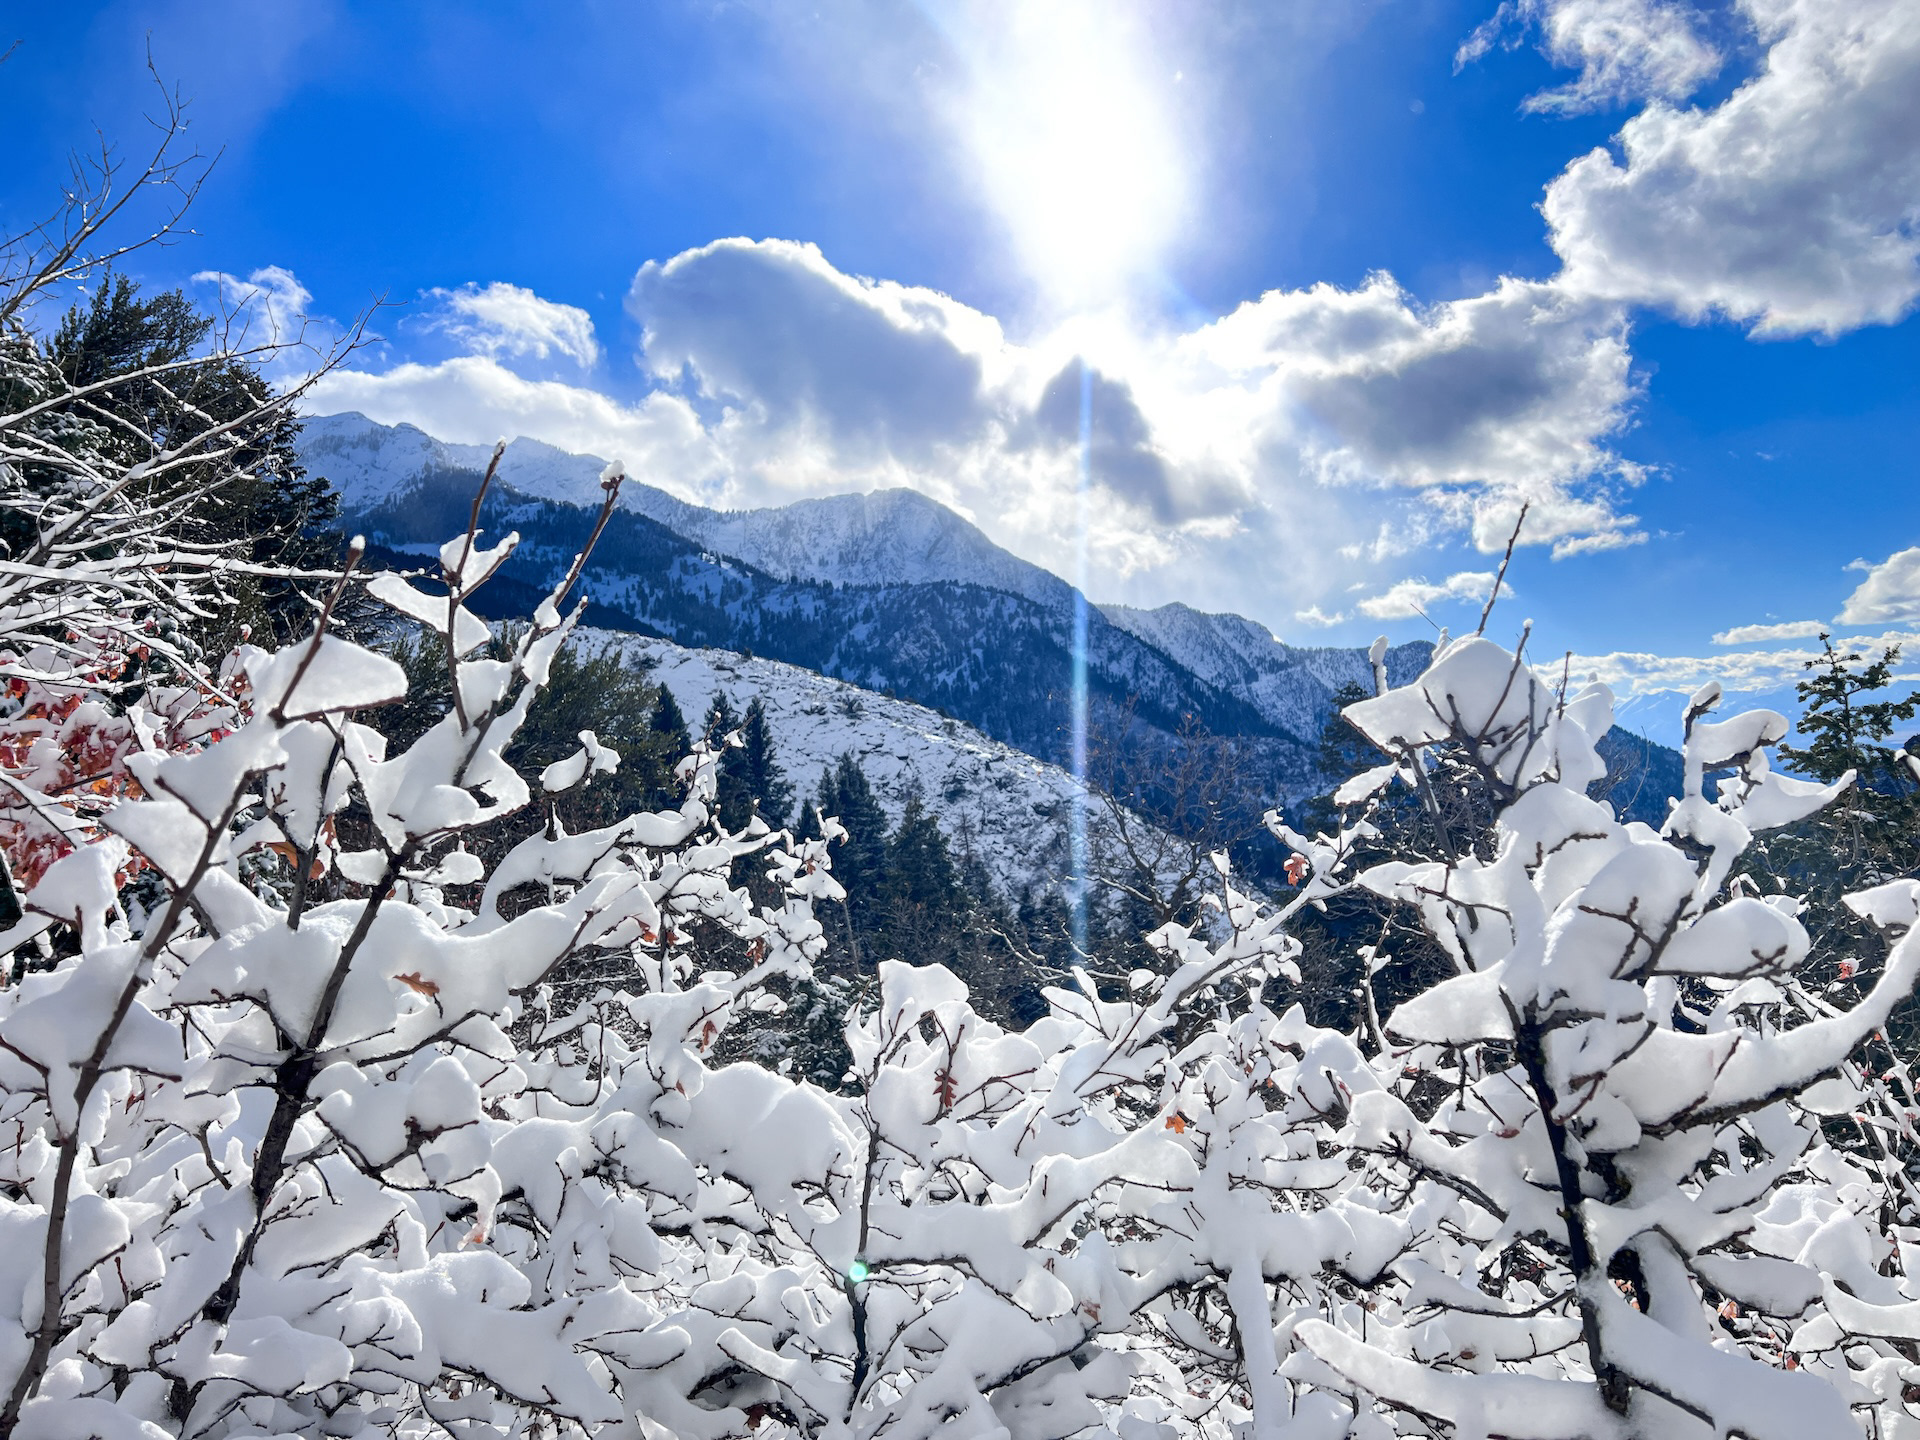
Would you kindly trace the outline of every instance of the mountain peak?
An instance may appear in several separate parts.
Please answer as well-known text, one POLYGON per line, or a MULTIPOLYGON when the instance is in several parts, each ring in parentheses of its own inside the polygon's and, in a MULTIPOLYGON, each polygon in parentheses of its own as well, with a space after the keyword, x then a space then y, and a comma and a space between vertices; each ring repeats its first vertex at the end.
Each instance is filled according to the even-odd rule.
MULTIPOLYGON (((1065 580, 1002 549, 969 520, 921 492, 903 487, 798 500, 781 506, 732 511, 711 510, 631 479, 622 490, 622 505, 717 553, 743 561, 781 579, 866 584, 973 583, 1052 605, 1071 595, 1065 580)), ((492 447, 439 441, 410 424, 382 425, 354 411, 306 419, 299 450, 308 469, 333 481, 349 514, 371 510, 414 488, 430 470, 484 469, 492 447)), ((498 478, 526 496, 574 505, 597 505, 604 458, 575 454, 527 436, 509 443, 498 478)))

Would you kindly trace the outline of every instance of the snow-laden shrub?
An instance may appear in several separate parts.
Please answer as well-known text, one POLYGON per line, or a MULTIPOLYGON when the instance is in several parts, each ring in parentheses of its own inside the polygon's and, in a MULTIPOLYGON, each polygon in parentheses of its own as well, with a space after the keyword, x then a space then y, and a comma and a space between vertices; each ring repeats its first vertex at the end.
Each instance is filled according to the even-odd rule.
MULTIPOLYGON (((62 921, 63 947, 20 970, 0 996, 0 1436, 911 1437, 1500 1436, 1901 1434, 1920 1297, 1904 1277, 1912 1196, 1896 1152, 1913 1131, 1893 1080, 1865 1076, 1847 1057, 1910 985, 1920 948, 1900 938, 1863 1005, 1833 1014, 1792 980, 1807 942, 1790 899, 1731 893, 1726 876, 1752 831, 1800 817, 1829 796, 1767 769, 1778 716, 1689 724, 1689 793, 1660 835, 1585 798, 1611 705, 1599 689, 1566 699, 1487 641, 1447 647, 1421 682, 1354 707, 1352 717, 1418 784, 1444 756, 1476 777, 1497 820, 1481 852, 1347 870, 1368 821, 1296 846, 1302 885, 1278 911, 1237 890, 1219 856, 1216 924, 1156 932, 1161 971, 1049 992, 1050 1015, 1017 1033, 976 1014, 962 978, 941 967, 880 966, 875 1003, 847 1018, 851 1071, 837 1090, 713 1054, 737 1015, 779 1010, 778 979, 805 977, 823 942, 810 902, 839 898, 826 843, 717 824, 712 750, 688 761, 683 806, 571 836, 553 821, 487 872, 466 840, 483 827, 618 763, 595 739, 530 783, 502 758, 573 622, 559 608, 579 566, 502 660, 463 601, 506 557, 463 536, 442 550, 448 597, 379 576, 375 595, 449 641, 451 711, 400 754, 353 716, 402 692, 396 664, 324 633, 284 651, 236 656, 229 723, 172 746, 135 724, 125 787, 29 891, 26 930, 62 921), (1293 1004, 1299 911, 1353 882, 1416 906, 1460 972, 1357 1038, 1312 1026, 1293 1004), (547 977, 584 955, 618 978, 570 1013, 556 1013, 547 977), (701 970, 691 936, 719 929, 747 960, 743 971, 701 970), (1821 1117, 1852 1112, 1881 1149, 1829 1143, 1821 1117), (137 858, 157 905, 123 908, 121 881, 137 858), (764 904, 733 882, 750 866, 773 881, 764 904)), ((1855 900, 1892 934, 1914 924, 1910 888, 1855 900)), ((1391 767, 1342 793, 1351 808, 1395 776, 1391 767)))
POLYGON ((1371 867, 1360 883, 1415 907, 1460 972, 1392 1013, 1378 1087, 1356 1097, 1340 1142, 1380 1167, 1377 1193, 1411 1230, 1390 1291, 1360 1314, 1336 1312, 1298 1324, 1291 1375, 1374 1398, 1403 1434, 1814 1437, 1920 1434, 1909 1408, 1920 1279, 1907 1277, 1918 1222, 1908 1181, 1867 1148, 1829 1145, 1822 1119, 1890 1099, 1883 1082, 1869 1099, 1849 1058, 1914 986, 1920 943, 1910 936, 1920 884, 1908 881, 1848 901, 1896 940, 1864 999, 1850 1011, 1828 1010, 1794 982, 1810 944, 1794 897, 1748 893, 1728 878, 1756 832, 1792 823, 1826 805, 1851 777, 1825 787, 1774 773, 1766 754, 1789 727, 1770 710, 1709 721, 1720 687, 1703 689, 1687 713, 1685 793, 1661 831, 1621 822, 1584 792, 1604 771, 1593 744, 1611 725, 1611 697, 1598 685, 1568 698, 1493 643, 1476 638, 1444 648, 1418 683, 1351 706, 1347 717, 1412 772, 1442 751, 1500 806, 1489 852, 1371 867))

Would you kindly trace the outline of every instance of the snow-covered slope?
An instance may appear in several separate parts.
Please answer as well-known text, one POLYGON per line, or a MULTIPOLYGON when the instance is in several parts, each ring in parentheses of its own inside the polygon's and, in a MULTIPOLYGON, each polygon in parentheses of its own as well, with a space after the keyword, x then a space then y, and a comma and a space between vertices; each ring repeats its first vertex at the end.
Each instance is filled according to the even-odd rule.
POLYGON ((1020 595, 1047 604, 1067 603, 1072 590, 1063 580, 997 546, 974 525, 937 502, 909 489, 889 489, 862 495, 843 495, 804 500, 780 507, 736 512, 704 512, 685 518, 690 530, 663 514, 652 516, 719 552, 739 558, 781 578, 876 584, 960 581, 1020 595))
MULTIPOLYGON (((1342 684, 1353 682, 1373 691, 1373 678, 1365 650, 1347 648, 1306 648, 1287 645, 1255 622, 1234 614, 1209 614, 1175 602, 1149 611, 1114 604, 1100 607, 1110 621, 1166 653, 1204 681, 1248 701, 1267 721, 1304 739, 1316 738, 1332 711, 1332 697, 1342 684)), ((1432 647, 1418 641, 1389 650, 1387 664, 1391 683, 1405 684, 1424 667, 1432 647)))
MULTIPOLYGON (((822 771, 850 751, 859 763, 891 821, 895 821, 916 790, 936 817, 956 856, 974 853, 1003 892, 1015 898, 1025 886, 1066 876, 1069 811, 1079 788, 1069 774, 922 706, 882 696, 795 666, 721 650, 695 649, 614 632, 583 630, 583 643, 618 645, 628 657, 651 664, 653 677, 670 688, 684 714, 697 718, 720 689, 742 710, 755 697, 766 705, 777 757, 799 797, 815 793, 822 771)), ((1097 854, 1110 827, 1104 809, 1096 800, 1089 805, 1089 830, 1097 854)))

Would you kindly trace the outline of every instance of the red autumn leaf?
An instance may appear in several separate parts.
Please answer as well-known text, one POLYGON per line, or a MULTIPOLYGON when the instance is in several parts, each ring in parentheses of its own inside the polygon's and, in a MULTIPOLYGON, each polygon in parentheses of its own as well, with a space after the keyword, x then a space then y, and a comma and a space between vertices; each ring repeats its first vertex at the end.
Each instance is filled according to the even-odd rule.
POLYGON ((1309 862, 1306 857, 1298 854, 1292 854, 1285 864, 1284 872, 1290 885, 1298 885, 1307 875, 1309 868, 1309 862))

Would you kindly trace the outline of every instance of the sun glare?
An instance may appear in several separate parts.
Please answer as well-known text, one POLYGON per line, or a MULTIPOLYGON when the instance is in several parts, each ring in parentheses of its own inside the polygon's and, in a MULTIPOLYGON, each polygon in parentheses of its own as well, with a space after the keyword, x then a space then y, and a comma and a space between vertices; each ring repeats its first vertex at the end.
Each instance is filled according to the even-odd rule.
POLYGON ((1111 6, 1068 4, 1010 8, 1003 25, 976 46, 962 124, 989 199, 1004 218, 1023 263, 1053 302, 1072 308, 1101 304, 1154 265, 1177 232, 1185 211, 1186 178, 1168 101, 1177 77, 1156 69, 1141 35, 1111 6))

